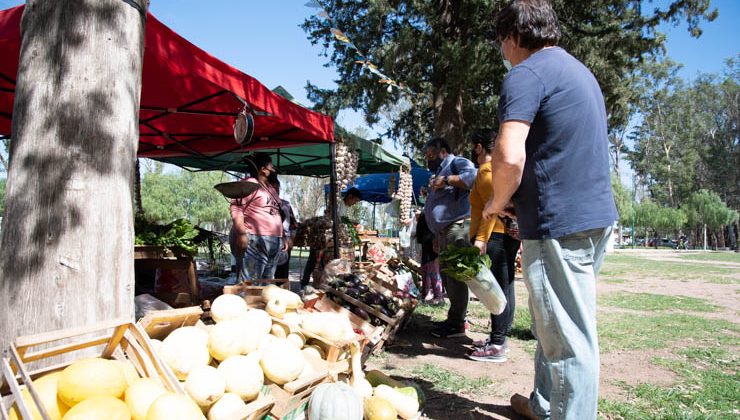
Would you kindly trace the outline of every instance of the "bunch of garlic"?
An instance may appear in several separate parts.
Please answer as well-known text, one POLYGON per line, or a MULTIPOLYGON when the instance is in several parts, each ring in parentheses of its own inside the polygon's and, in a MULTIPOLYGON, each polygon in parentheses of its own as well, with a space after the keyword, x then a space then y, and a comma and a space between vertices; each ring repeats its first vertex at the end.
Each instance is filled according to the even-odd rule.
POLYGON ((359 154, 355 151, 351 150, 341 139, 338 139, 335 150, 337 190, 341 191, 352 185, 357 173, 359 154))
POLYGON ((408 224, 411 220, 410 218, 412 197, 413 193, 413 183, 412 176, 409 169, 403 166, 399 167, 399 177, 398 188, 393 195, 393 198, 399 200, 400 209, 399 214, 399 219, 401 224, 404 225, 408 224))

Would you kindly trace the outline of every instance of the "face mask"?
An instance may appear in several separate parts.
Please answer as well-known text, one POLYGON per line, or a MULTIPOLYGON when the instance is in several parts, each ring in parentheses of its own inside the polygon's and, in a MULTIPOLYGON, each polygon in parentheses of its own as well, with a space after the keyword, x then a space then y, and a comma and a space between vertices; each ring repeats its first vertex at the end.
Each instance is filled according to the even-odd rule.
POLYGON ((274 183, 278 178, 277 171, 270 171, 270 172, 267 178, 269 183, 274 183))
POLYGON ((512 66, 511 62, 505 58, 505 56, 503 50, 503 45, 501 45, 500 48, 500 52, 503 58, 503 64, 507 71, 511 70, 512 66))
POLYGON ((478 167, 478 161, 477 163, 478 155, 475 150, 474 148, 470 153, 470 159, 472 163, 473 163, 475 167, 478 167))
POLYGON ((433 159, 427 161, 427 165, 429 170, 433 172, 434 172, 438 169, 441 164, 442 161, 438 156, 433 159))

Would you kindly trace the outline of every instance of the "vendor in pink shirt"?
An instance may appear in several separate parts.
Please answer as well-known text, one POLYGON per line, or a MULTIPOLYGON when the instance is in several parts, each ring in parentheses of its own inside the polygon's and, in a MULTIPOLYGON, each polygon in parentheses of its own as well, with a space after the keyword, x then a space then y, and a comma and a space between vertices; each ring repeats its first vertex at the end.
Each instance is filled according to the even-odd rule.
POLYGON ((283 226, 280 211, 280 200, 278 194, 270 184, 269 179, 278 176, 269 155, 264 153, 257 153, 253 159, 256 169, 256 176, 248 178, 244 182, 259 183, 261 187, 247 197, 232 200, 230 208, 233 225, 231 234, 232 240, 232 246, 237 249, 232 250, 237 260, 238 276, 240 281, 250 280, 273 279, 275 272, 278 253, 284 247, 283 234, 283 226))

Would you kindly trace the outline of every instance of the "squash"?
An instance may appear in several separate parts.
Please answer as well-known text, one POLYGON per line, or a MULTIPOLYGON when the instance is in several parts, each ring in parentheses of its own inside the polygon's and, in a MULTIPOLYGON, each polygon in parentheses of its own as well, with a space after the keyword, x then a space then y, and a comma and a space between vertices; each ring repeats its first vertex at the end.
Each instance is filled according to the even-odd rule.
POLYGON ((380 370, 371 370, 366 372, 365 371, 365 376, 372 386, 376 387, 381 384, 384 384, 394 388, 398 388, 408 386, 404 383, 399 381, 392 378, 388 376, 380 370))
POLYGON ((251 356, 231 356, 222 362, 218 368, 218 372, 225 378, 225 389, 227 393, 232 393, 238 395, 243 401, 251 401, 257 398, 264 383, 264 374, 259 364, 259 360, 251 356))
POLYGON ((298 349, 286 339, 278 339, 266 346, 260 360, 260 365, 266 377, 271 381, 279 385, 295 380, 300 374, 304 367, 305 359, 299 349, 298 349))
POLYGON ((255 328, 246 321, 242 319, 229 319, 216 324, 209 333, 208 348, 210 355, 215 359, 221 361, 233 355, 243 354, 247 354, 257 349, 261 337, 255 328))
POLYGON ((398 415, 396 409, 387 401, 377 396, 373 396, 364 400, 364 420, 397 420, 398 415))
POLYGON ((206 409, 221 398, 225 392, 226 382, 222 374, 215 368, 211 366, 206 365, 202 366, 197 366, 191 370, 185 382, 185 390, 192 399, 202 408, 206 409))
POLYGON ((246 405, 242 399, 237 395, 233 393, 225 393, 210 409, 207 416, 208 420, 226 420, 234 418, 234 414, 239 410, 243 409, 246 405))
POLYGON ((167 393, 163 385, 151 378, 140 378, 128 387, 125 392, 125 401, 131 412, 132 420, 145 420, 149 408, 154 401, 160 396, 167 393))
POLYGON ((286 303, 281 297, 277 296, 273 296, 270 301, 266 302, 265 310, 269 315, 276 318, 281 319, 283 318, 286 312, 286 303))
POLYGON ((304 335, 302 333, 298 332, 292 332, 294 333, 289 333, 286 337, 288 341, 295 345, 298 349, 302 349, 305 344, 306 339, 304 335))
POLYGON ((357 341, 350 343, 351 349, 351 367, 352 375, 350 380, 350 384, 360 397, 365 398, 371 397, 373 393, 373 389, 370 383, 365 378, 361 365, 361 356, 360 345, 357 341))
POLYGON ((286 326, 276 323, 274 323, 271 328, 271 335, 273 335, 278 338, 283 338, 283 339, 287 338, 287 337, 290 332, 289 328, 286 326))
MULTIPOLYGON (((43 376, 33 380, 34 389, 36 390, 48 415, 50 420, 60 420, 70 408, 57 396, 57 386, 58 380, 61 374, 61 370, 43 376)), ((28 389, 24 388, 22 391, 22 398, 34 420, 41 420, 42 417, 28 389)), ((20 420, 22 417, 15 403, 9 411, 9 420, 20 420)))
POLYGON ((353 340, 357 337, 348 318, 342 314, 330 312, 313 312, 304 315, 301 325, 302 328, 309 332, 320 336, 332 342, 345 342, 353 340))
POLYGON ((94 420, 98 419, 115 420, 131 420, 131 413, 127 405, 119 399, 111 396, 98 395, 88 398, 72 407, 64 416, 62 420, 94 420))
POLYGON ((265 311, 260 309, 250 309, 244 316, 242 319, 249 325, 251 329, 257 333, 260 336, 264 334, 269 334, 272 326, 272 319, 269 314, 265 311))
POLYGON ((222 294, 213 301, 211 305, 211 316, 216 323, 229 319, 237 319, 243 317, 249 309, 245 299, 237 295, 226 294, 222 294))
POLYGON ((206 365, 210 363, 211 357, 208 349, 209 335, 206 331, 196 327, 192 327, 188 326, 179 328, 173 331, 164 339, 160 348, 159 354, 164 362, 170 367, 177 378, 182 381, 186 379, 188 374, 195 366, 206 365))
POLYGON ((348 385, 340 382, 335 383, 325 383, 318 386, 313 391, 309 400, 308 409, 308 418, 312 420, 333 420, 337 419, 348 420, 361 420, 363 417, 363 402, 359 395, 348 385))
POLYGON ((117 365, 124 375, 128 386, 129 386, 138 380, 140 377, 136 370, 136 369, 132 363, 128 361, 124 361, 113 359, 109 360, 116 365, 117 365))
POLYGON ((74 362, 64 369, 58 379, 58 394, 61 400, 70 408, 88 398, 95 396, 108 396, 121 399, 127 387, 126 377, 116 364, 108 360, 100 358, 89 358, 74 362))
POLYGON ((147 413, 146 420, 204 420, 205 418, 201 410, 196 403, 184 395, 172 393, 167 393, 158 397, 151 405, 147 413))
POLYGON ((261 300, 266 304, 274 298, 279 298, 285 302, 286 309, 294 310, 303 306, 303 302, 299 295, 288 290, 272 284, 265 287, 262 291, 261 296, 261 300))
POLYGON ((324 350, 320 347, 316 345, 306 345, 301 351, 307 358, 312 357, 312 358, 325 359, 325 354, 324 350))
POLYGON ((374 396, 376 396, 386 400, 395 408, 400 416, 405 419, 410 419, 416 416, 419 410, 419 403, 417 399, 404 394, 386 385, 381 384, 374 388, 374 396))

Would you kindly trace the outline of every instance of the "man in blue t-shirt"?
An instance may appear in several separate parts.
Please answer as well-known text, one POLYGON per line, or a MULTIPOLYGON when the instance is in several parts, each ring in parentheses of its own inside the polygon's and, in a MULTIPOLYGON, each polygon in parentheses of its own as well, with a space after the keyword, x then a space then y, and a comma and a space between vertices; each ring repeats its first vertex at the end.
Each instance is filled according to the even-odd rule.
POLYGON ((511 400, 513 410, 529 418, 558 418, 583 419, 596 418, 599 375, 599 355, 596 326, 595 281, 604 256, 606 243, 617 215, 610 183, 605 103, 600 88, 593 74, 578 60, 556 45, 561 36, 556 15, 548 0, 514 0, 501 10, 495 20, 496 34, 506 67, 513 66, 503 81, 498 108, 500 127, 493 155, 493 197, 484 210, 484 218, 495 214, 517 216, 522 242, 522 265, 529 295, 534 334, 538 340, 535 362, 535 384, 529 399, 516 393, 511 400))
MULTIPOLYGON (((470 246, 469 233, 470 204, 468 198, 470 189, 476 177, 477 172, 472 162, 465 158, 454 155, 445 139, 438 137, 427 142, 423 149, 428 168, 434 175, 430 180, 430 193, 425 203, 424 212, 427 225, 435 237, 439 252, 446 250, 449 244, 460 248, 470 246)), ((435 325, 429 334, 438 338, 451 338, 465 335, 465 320, 469 296, 468 287, 465 283, 451 279, 442 271, 440 275, 450 301, 450 306, 446 320, 435 325)), ((440 270, 445 269, 444 265, 440 262, 440 270)))

